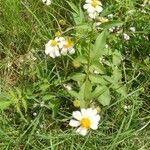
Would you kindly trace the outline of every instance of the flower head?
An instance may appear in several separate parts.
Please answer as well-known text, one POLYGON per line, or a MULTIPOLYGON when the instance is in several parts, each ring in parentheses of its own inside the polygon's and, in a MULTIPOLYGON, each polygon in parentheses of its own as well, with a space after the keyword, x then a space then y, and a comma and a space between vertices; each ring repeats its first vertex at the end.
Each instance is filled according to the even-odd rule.
POLYGON ((124 33, 123 32, 123 37, 125 40, 129 40, 130 38, 130 36, 128 34, 124 33))
POLYGON ((85 108, 81 109, 81 113, 80 111, 74 111, 72 114, 72 115, 74 119, 71 119, 69 123, 70 126, 74 127, 78 127, 79 128, 75 131, 78 133, 83 136, 85 136, 87 134, 87 130, 91 128, 91 129, 96 130, 98 128, 98 124, 100 120, 100 115, 97 114, 97 110, 95 109, 90 108, 84 109, 85 108))
POLYGON ((62 37, 56 37, 55 39, 49 40, 49 41, 45 46, 45 52, 47 55, 51 55, 49 56, 53 58, 60 56, 60 51, 59 53, 60 47, 61 49, 63 45, 62 44, 63 40, 64 42, 64 38, 62 37))
POLYGON ((86 0, 86 4, 84 4, 83 8, 86 9, 88 13, 90 18, 95 19, 98 15, 101 11, 102 13, 103 8, 102 7, 102 3, 98 0, 86 0))
POLYGON ((75 53, 75 49, 73 47, 73 42, 71 41, 72 40, 68 38, 63 41, 63 46, 61 50, 61 54, 64 55, 66 55, 68 52, 70 54, 74 54, 75 53))

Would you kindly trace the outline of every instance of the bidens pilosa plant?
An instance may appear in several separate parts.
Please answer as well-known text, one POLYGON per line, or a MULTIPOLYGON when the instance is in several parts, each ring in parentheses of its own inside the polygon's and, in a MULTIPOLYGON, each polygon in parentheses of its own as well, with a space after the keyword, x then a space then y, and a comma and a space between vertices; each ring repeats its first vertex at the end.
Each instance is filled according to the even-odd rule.
MULTIPOLYGON (((122 74, 120 69, 120 65, 122 61, 122 56, 120 51, 111 49, 107 44, 109 41, 109 28, 117 27, 123 25, 123 23, 118 21, 109 23, 109 20, 105 18, 100 16, 100 12, 103 10, 101 1, 95 0, 86 0, 86 4, 83 5, 83 8, 86 9, 89 14, 89 17, 81 8, 76 6, 72 3, 68 2, 70 6, 75 12, 72 13, 75 24, 75 28, 70 29, 74 32, 72 39, 77 39, 73 48, 73 41, 71 41, 71 38, 65 38, 66 31, 48 42, 45 47, 45 53, 51 57, 55 58, 62 55, 67 55, 73 60, 73 64, 75 68, 80 68, 80 72, 73 73, 67 77, 68 82, 73 82, 71 83, 76 85, 68 90, 67 90, 74 100, 75 99, 79 101, 78 105, 81 109, 81 115, 78 111, 73 113, 74 118, 79 121, 71 120, 70 125, 75 127, 80 126, 77 130, 77 134, 86 135, 88 128, 97 129, 99 120, 99 114, 97 119, 94 119, 97 112, 96 105, 92 108, 90 108, 92 103, 102 104, 104 106, 109 105, 110 103, 113 91, 120 93, 120 98, 126 96, 126 88, 122 82, 122 74), (76 53, 72 58, 69 54, 73 54, 76 53), (97 28, 97 23, 101 27, 97 28), (74 114, 78 114, 78 117, 74 115, 74 114), (94 113, 92 116, 92 111, 94 113), (92 18, 93 20, 88 19, 92 18)), ((76 106, 75 100, 73 105, 76 106)), ((71 33, 71 30, 66 33, 71 33)))

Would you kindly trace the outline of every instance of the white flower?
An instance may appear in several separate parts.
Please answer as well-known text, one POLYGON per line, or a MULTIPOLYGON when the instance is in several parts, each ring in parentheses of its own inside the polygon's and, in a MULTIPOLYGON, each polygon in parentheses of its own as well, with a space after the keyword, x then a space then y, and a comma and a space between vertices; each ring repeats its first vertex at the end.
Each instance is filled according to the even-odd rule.
POLYGON ((125 40, 129 40, 130 38, 128 34, 124 33, 123 32, 123 36, 125 40))
POLYGON ((51 4, 51 0, 43 0, 41 1, 47 5, 50 5, 51 4))
POLYGON ((84 4, 83 8, 86 9, 88 13, 90 18, 95 19, 98 15, 101 11, 102 13, 103 8, 102 7, 102 3, 98 0, 86 0, 86 4, 84 4))
POLYGON ((105 44, 105 48, 108 49, 109 45, 108 47, 108 44, 105 44))
POLYGON ((85 136, 87 134, 87 130, 90 128, 94 130, 96 130, 98 128, 98 124, 100 120, 100 115, 97 114, 97 110, 95 109, 90 108, 84 109, 85 108, 81 109, 81 113, 80 111, 74 111, 72 114, 72 115, 74 119, 71 119, 69 123, 70 126, 74 127, 78 127, 79 128, 75 131, 79 134, 83 136, 85 136))
POLYGON ((34 111, 33 116, 37 116, 37 113, 35 112, 34 111))
POLYGON ((72 88, 71 84, 63 84, 64 88, 69 91, 73 89, 72 88))
POLYGON ((113 14, 109 14, 108 17, 109 18, 113 18, 113 14))
POLYGON ((108 29, 110 33, 111 32, 114 32, 115 28, 116 27, 112 27, 108 29))
POLYGON ((59 49, 63 47, 62 41, 63 43, 64 39, 63 37, 57 37, 53 40, 49 40, 49 41, 45 46, 45 52, 47 55, 51 55, 49 56, 53 58, 60 56, 60 54, 59 49))
POLYGON ((75 52, 75 49, 73 47, 73 42, 69 39, 64 39, 66 40, 62 41, 61 45, 62 43, 61 47, 62 45, 61 52, 62 55, 66 55, 67 53, 72 54, 76 53, 75 52))
POLYGON ((135 32, 136 31, 135 27, 130 27, 130 29, 129 27, 130 31, 135 32))
POLYGON ((127 112, 128 112, 128 110, 132 107, 129 105, 125 105, 124 107, 124 111, 127 112))

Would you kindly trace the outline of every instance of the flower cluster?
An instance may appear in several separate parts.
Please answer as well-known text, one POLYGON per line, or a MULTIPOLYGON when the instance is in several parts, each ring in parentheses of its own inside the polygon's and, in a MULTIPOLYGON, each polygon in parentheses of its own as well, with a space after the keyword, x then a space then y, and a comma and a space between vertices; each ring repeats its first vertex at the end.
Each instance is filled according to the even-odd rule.
POLYGON ((70 38, 58 37, 55 38, 50 40, 49 41, 45 46, 45 53, 51 57, 53 58, 58 57, 62 55, 67 55, 67 53, 72 54, 76 53, 75 52, 75 49, 73 47, 73 43, 70 38))
POLYGON ((72 115, 74 119, 71 119, 69 123, 70 126, 74 127, 78 127, 79 128, 75 131, 79 134, 83 136, 85 136, 87 134, 87 130, 90 128, 94 130, 96 130, 98 128, 98 124, 100 120, 100 115, 97 114, 97 110, 96 109, 88 108, 86 109, 82 108, 80 113, 80 111, 74 111, 72 114, 72 115))
POLYGON ((95 19, 97 16, 98 18, 99 13, 102 12, 103 8, 102 7, 102 3, 98 0, 86 0, 86 4, 84 4, 83 8, 87 10, 87 14, 88 13, 90 18, 95 19))

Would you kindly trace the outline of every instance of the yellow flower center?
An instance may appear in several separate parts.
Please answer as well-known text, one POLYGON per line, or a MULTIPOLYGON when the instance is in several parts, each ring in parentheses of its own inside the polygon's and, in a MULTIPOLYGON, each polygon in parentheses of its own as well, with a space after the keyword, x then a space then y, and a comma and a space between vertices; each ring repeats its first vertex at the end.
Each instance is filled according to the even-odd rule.
POLYGON ((72 45, 72 41, 69 39, 67 39, 65 45, 64 43, 64 48, 70 48, 72 45))
POLYGON ((80 122, 81 126, 81 127, 86 128, 90 128, 90 126, 91 122, 89 118, 83 118, 83 120, 82 118, 80 122))
POLYGON ((93 7, 96 7, 98 3, 97 4, 97 0, 93 0, 91 4, 93 7))
POLYGON ((51 45, 53 47, 55 47, 57 45, 57 41, 56 40, 52 40, 51 45))

